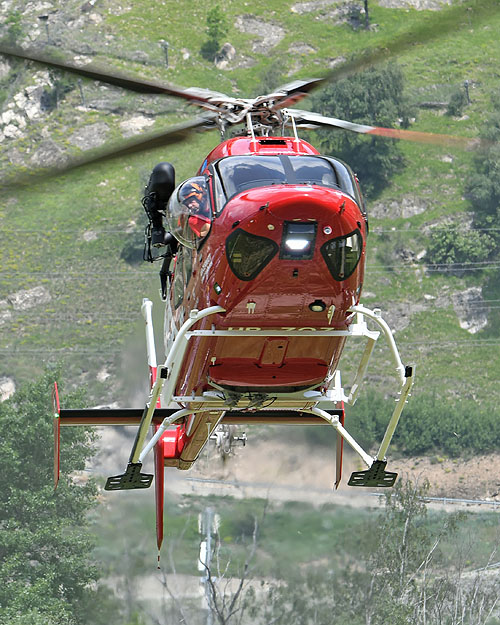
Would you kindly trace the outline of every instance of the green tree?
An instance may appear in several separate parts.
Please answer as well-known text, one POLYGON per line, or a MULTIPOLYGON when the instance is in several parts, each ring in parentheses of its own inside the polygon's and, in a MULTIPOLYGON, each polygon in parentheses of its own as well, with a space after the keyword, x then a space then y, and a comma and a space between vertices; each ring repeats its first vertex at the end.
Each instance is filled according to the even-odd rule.
MULTIPOLYGON (((379 69, 373 68, 359 74, 341 80, 325 89, 312 99, 312 109, 324 115, 363 124, 394 127, 399 119, 403 127, 408 127, 411 111, 404 93, 404 78, 401 70, 396 64, 379 69)), ((323 151, 338 157, 349 163, 358 175, 365 194, 370 198, 376 197, 389 182, 391 176, 404 168, 404 158, 396 140, 361 135, 341 130, 321 129, 318 134, 323 151)))
POLYGON ((487 260, 496 247, 494 238, 487 233, 476 230, 465 229, 456 223, 436 228, 432 231, 429 245, 427 250, 426 261, 428 265, 441 265, 440 270, 445 271, 451 271, 458 274, 463 273, 462 263, 480 262, 487 260))
MULTIPOLYGON (((484 124, 480 133, 481 145, 473 160, 473 170, 468 178, 465 190, 465 196, 469 201, 474 212, 473 231, 465 231, 458 228, 440 229, 432 234, 428 258, 431 262, 451 264, 457 262, 483 261, 497 258, 500 241, 500 231, 498 227, 500 216, 500 92, 492 97, 493 112, 484 124)), ((495 290, 498 286, 498 275, 494 275, 490 281, 489 290, 495 290)))
POLYGON ((74 625, 106 622, 108 605, 101 592, 95 589, 98 573, 90 558, 93 541, 88 529, 88 512, 95 506, 96 488, 92 480, 78 485, 70 475, 85 468, 85 461, 93 454, 92 435, 82 428, 69 428, 63 432, 62 447, 62 472, 57 491, 53 488, 53 440, 50 396, 55 373, 47 372, 40 380, 24 386, 11 398, 0 405, 0 426, 2 433, 0 452, 4 468, 0 500, 0 625, 74 625))
POLYGON ((493 97, 493 105, 494 111, 483 126, 480 135, 482 146, 474 159, 474 169, 466 188, 466 194, 475 212, 475 225, 479 227, 489 227, 493 225, 497 226, 500 215, 500 92, 493 97))
POLYGON ((206 25, 207 23, 206 29, 207 39, 202 46, 201 51, 202 56, 208 60, 213 61, 222 44, 222 40, 225 38, 228 32, 228 24, 227 19, 219 4, 218 4, 208 11, 206 25))
POLYGON ((459 116, 463 114, 463 109, 468 103, 467 95, 465 90, 463 86, 460 86, 455 89, 451 95, 448 105, 446 113, 451 116, 459 116))

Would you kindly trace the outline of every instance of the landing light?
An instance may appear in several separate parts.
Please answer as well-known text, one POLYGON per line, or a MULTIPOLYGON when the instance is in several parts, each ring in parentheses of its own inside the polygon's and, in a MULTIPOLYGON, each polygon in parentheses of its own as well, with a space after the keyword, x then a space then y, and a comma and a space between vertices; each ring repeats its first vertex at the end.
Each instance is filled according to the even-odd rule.
POLYGON ((293 222, 285 222, 283 228, 283 233, 280 258, 284 259, 309 260, 313 258, 317 226, 316 222, 301 223, 293 222))
POLYGON ((305 250, 310 243, 310 241, 306 239, 300 239, 290 238, 285 240, 285 244, 287 248, 293 251, 300 251, 305 250))

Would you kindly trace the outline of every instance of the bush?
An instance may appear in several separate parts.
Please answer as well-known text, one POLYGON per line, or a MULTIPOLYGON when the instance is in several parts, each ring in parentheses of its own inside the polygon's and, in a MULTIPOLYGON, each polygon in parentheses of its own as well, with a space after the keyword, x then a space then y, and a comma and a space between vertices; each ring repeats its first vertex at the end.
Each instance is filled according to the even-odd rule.
POLYGON ((207 13, 207 24, 206 31, 208 39, 203 44, 201 48, 201 53, 204 58, 210 61, 213 61, 222 44, 222 40, 226 37, 228 30, 227 20, 219 5, 217 4, 207 13))
POLYGON ((468 104, 467 96, 464 88, 461 86, 454 91, 451 96, 449 101, 448 106, 446 113, 450 116, 462 116, 464 107, 468 104))
MULTIPOLYGON (((478 406, 477 402, 452 400, 431 394, 413 396, 404 411, 394 437, 394 442, 400 451, 409 455, 429 454, 439 452, 452 456, 456 456, 466 453, 488 453, 497 449, 500 438, 500 421, 497 409, 491 406, 478 406)), ((390 417, 393 403, 378 392, 373 392, 360 398, 354 407, 348 410, 347 428, 363 446, 369 447, 381 441, 390 417)))
POLYGON ((465 229, 458 225, 454 224, 436 228, 432 233, 426 257, 427 264, 434 265, 448 265, 443 267, 443 271, 450 269, 460 272, 460 269, 456 267, 457 264, 479 262, 487 260, 494 251, 496 247, 495 241, 489 234, 475 230, 465 229))

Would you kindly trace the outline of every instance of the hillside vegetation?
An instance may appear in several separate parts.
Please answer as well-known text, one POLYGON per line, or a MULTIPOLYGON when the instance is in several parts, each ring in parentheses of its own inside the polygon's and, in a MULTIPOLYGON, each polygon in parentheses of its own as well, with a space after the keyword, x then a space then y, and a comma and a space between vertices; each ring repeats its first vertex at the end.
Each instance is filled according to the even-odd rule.
MULTIPOLYGON (((3 193, 0 199, 0 352, 2 356, 0 375, 19 381, 35 375, 46 361, 62 361, 71 384, 86 383, 95 402, 139 403, 126 389, 142 388, 146 367, 141 342, 140 302, 146 295, 155 301, 160 329, 159 283, 155 269, 141 262, 143 222, 140 195, 155 162, 166 159, 175 164, 179 180, 193 174, 218 137, 205 132, 182 144, 85 168, 57 178, 37 180, 3 193)), ((417 364, 417 380, 412 402, 426 395, 426 415, 439 417, 440 406, 447 404, 451 412, 446 422, 452 424, 458 401, 468 401, 460 422, 473 422, 477 405, 481 414, 498 415, 500 355, 499 305, 500 289, 495 218, 481 226, 480 234, 490 233, 494 241, 477 261, 470 254, 453 266, 443 259, 443 238, 452 225, 468 244, 478 236, 473 206, 467 196, 468 184, 479 164, 476 152, 418 144, 400 144, 406 165, 368 205, 371 228, 363 304, 381 309, 395 331, 404 361, 417 364)), ((392 9, 370 0, 370 30, 350 18, 341 2, 272 2, 226 1, 227 40, 235 47, 236 57, 220 69, 202 55, 208 11, 215 5, 186 2, 55 2, 47 20, 39 20, 41 10, 33 3, 11 1, 0 29, 3 39, 54 47, 71 58, 84 55, 110 67, 187 86, 207 87, 228 93, 250 95, 296 78, 320 75, 352 55, 377 46, 394 49, 391 43, 422 24, 434 29, 441 12, 401 7, 392 9)), ((65 156, 122 139, 131 133, 156 131, 193 116, 188 107, 166 98, 137 96, 108 86, 44 69, 34 64, 4 59, 0 64, 2 153, 0 163, 3 174, 61 162, 65 156)), ((403 45, 396 59, 403 73, 408 101, 415 114, 410 129, 477 138, 495 110, 495 95, 500 92, 498 69, 500 13, 491 2, 466 2, 469 8, 453 29, 422 44, 403 45), (461 96, 467 80, 470 104, 461 96)), ((377 347, 369 381, 379 395, 387 391, 392 372, 387 350, 377 347)), ((342 361, 344 381, 348 382, 358 348, 351 347, 342 361)), ((321 140, 310 134, 313 144, 321 140)))

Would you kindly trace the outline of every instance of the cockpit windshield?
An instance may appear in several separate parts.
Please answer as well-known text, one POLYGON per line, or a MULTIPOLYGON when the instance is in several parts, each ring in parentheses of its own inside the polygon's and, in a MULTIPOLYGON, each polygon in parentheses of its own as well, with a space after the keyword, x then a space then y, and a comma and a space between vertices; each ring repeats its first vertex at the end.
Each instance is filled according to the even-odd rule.
POLYGON ((227 200, 239 193, 252 188, 275 185, 316 185, 339 189, 358 199, 352 179, 352 174, 343 163, 334 159, 316 156, 271 155, 267 156, 256 155, 254 156, 233 156, 222 159, 216 165, 221 182, 224 188, 224 194, 227 200))

